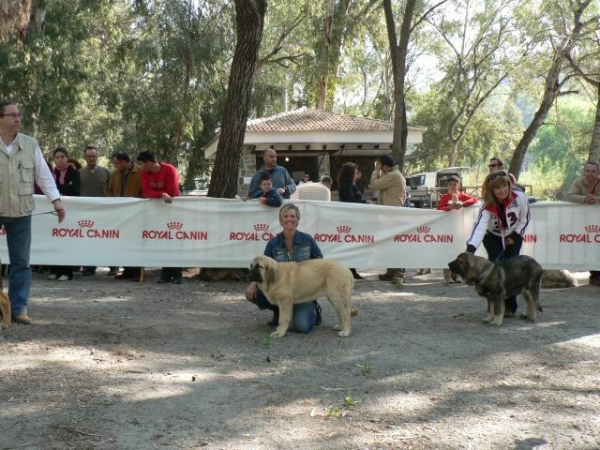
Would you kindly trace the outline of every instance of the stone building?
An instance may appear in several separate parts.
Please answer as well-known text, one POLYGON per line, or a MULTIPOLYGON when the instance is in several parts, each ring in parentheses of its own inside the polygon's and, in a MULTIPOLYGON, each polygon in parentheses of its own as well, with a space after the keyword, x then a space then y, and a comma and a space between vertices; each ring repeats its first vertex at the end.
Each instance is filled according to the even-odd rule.
MULTIPOLYGON (((378 156, 389 153, 393 139, 393 122, 337 114, 303 107, 298 109, 268 117, 252 120, 247 123, 243 149, 240 163, 238 195, 246 195, 251 176, 262 163, 262 152, 270 148, 275 149, 278 156, 278 164, 285 167, 297 183, 305 173, 310 174, 313 181, 319 181, 322 176, 329 175, 335 180, 338 171, 342 164, 349 161, 358 164, 363 174, 363 184, 367 184, 373 169, 373 165, 378 156)), ((409 126, 407 144, 409 148, 422 143, 425 127, 409 126)), ((214 162, 219 138, 218 134, 203 150, 205 159, 214 162)))

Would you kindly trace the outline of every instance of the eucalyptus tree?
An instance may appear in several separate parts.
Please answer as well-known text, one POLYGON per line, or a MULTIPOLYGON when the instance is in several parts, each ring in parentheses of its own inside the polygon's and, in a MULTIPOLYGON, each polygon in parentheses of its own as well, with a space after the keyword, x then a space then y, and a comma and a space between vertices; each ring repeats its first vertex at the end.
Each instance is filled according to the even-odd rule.
POLYGON ((228 59, 231 55, 230 42, 233 36, 231 23, 228 19, 231 15, 230 7, 224 2, 199 3, 191 0, 157 0, 143 5, 136 10, 137 20, 129 50, 139 71, 136 82, 127 93, 124 106, 124 117, 128 126, 127 139, 122 145, 126 147, 153 149, 161 158, 169 160, 176 165, 188 168, 188 179, 195 176, 197 165, 200 161, 201 147, 211 138, 223 107, 224 78, 229 69, 228 59))
POLYGON ((439 8, 449 0, 437 0, 430 3, 426 1, 420 2, 413 0, 404 0, 400 6, 401 10, 400 14, 395 13, 391 0, 383 0, 384 9, 393 70, 394 86, 394 127, 392 153, 401 171, 404 171, 407 138, 408 130, 405 87, 407 68, 407 60, 409 43, 414 31, 418 27, 439 8), (402 15, 399 38, 396 29, 396 15, 402 15))
POLYGON ((477 115, 484 105, 501 87, 520 63, 522 49, 515 33, 516 23, 512 12, 519 2, 511 0, 500 2, 482 2, 471 0, 460 0, 453 4, 457 7, 452 11, 447 10, 435 17, 431 17, 430 21, 446 44, 446 50, 439 55, 441 68, 445 74, 440 86, 446 93, 442 101, 448 107, 449 119, 447 131, 449 144, 448 165, 455 166, 467 149, 463 145, 477 115))
POLYGON ((211 178, 208 195, 212 197, 233 198, 237 191, 238 169, 243 146, 246 124, 250 108, 251 95, 263 32, 264 22, 267 6, 266 0, 234 0, 236 12, 236 31, 237 35, 236 46, 231 66, 225 107, 213 174, 211 178))
POLYGON ((44 147, 61 144, 78 150, 88 143, 106 142, 118 135, 119 107, 115 102, 114 87, 119 84, 111 84, 115 70, 110 65, 114 41, 127 27, 128 9, 124 2, 79 0, 57 0, 53 2, 40 1, 28 2, 29 20, 26 26, 18 27, 8 34, 0 50, 0 95, 14 98, 23 105, 25 130, 36 135, 44 147))
POLYGON ((538 45, 539 51, 536 55, 532 53, 529 57, 542 62, 549 61, 541 70, 544 80, 542 97, 537 110, 532 120, 525 130, 522 138, 516 147, 508 170, 518 178, 527 151, 555 101, 560 96, 570 94, 569 83, 576 74, 572 67, 568 64, 567 56, 581 45, 581 41, 587 36, 597 33, 598 27, 598 11, 592 12, 589 7, 594 4, 592 0, 556 0, 552 2, 543 2, 538 5, 523 5, 529 8, 524 17, 528 27, 534 27, 531 32, 532 41, 538 45))
POLYGON ((595 98, 596 104, 593 131, 590 141, 588 156, 588 160, 598 162, 600 155, 600 30, 600 17, 597 10, 590 17, 586 19, 587 27, 592 31, 595 27, 595 32, 583 33, 580 43, 577 49, 572 49, 566 53, 566 57, 569 63, 577 75, 583 80, 584 88, 591 88, 592 90, 589 94, 590 98, 595 98))
POLYGON ((35 24, 37 20, 32 20, 32 18, 40 17, 37 13, 40 0, 33 1, 29 0, 0 1, 0 42, 9 40, 11 36, 17 34, 23 38, 30 24, 35 24))

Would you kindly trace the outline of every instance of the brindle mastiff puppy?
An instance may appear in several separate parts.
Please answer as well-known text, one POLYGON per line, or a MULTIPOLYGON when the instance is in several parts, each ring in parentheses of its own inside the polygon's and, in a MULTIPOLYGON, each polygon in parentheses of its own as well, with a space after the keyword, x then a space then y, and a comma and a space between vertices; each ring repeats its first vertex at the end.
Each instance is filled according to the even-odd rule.
POLYGON ((279 320, 277 329, 271 335, 275 337, 283 337, 286 333, 293 315, 293 305, 310 302, 321 296, 326 296, 337 312, 341 324, 335 327, 340 337, 348 337, 351 333, 351 316, 356 315, 358 311, 350 309, 350 300, 354 284, 354 279, 351 271, 334 260, 326 259, 320 259, 308 260, 300 263, 292 262, 279 263, 267 256, 259 255, 252 261, 249 279, 256 282, 269 301, 279 307, 279 320))
POLYGON ((1 327, 3 329, 9 328, 11 324, 11 306, 8 297, 3 290, 2 278, 0 275, 0 312, 2 316, 2 320, 1 327))
POLYGON ((491 262, 484 258, 476 256, 468 252, 463 252, 456 259, 448 264, 450 270, 460 275, 467 285, 475 285, 478 294, 487 298, 488 302, 488 314, 482 321, 497 326, 502 326, 505 309, 505 298, 512 295, 523 294, 527 304, 527 311, 525 317, 529 322, 534 322, 537 317, 537 312, 541 310, 539 300, 540 283, 543 271, 541 266, 532 258, 527 256, 517 256, 504 261, 496 262, 491 262))

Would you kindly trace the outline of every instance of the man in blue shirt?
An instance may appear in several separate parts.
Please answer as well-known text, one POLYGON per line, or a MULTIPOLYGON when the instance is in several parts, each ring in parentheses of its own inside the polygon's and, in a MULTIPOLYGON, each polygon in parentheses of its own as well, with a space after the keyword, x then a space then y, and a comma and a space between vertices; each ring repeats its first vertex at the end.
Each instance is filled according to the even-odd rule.
POLYGON ((284 167, 277 165, 277 155, 274 149, 269 149, 264 152, 263 157, 264 164, 261 166, 253 176, 250 183, 248 195, 251 198, 256 198, 263 194, 260 187, 260 179, 262 174, 268 173, 271 177, 273 183, 273 187, 277 189, 278 193, 285 199, 289 199, 291 194, 296 191, 296 185, 289 173, 284 167))

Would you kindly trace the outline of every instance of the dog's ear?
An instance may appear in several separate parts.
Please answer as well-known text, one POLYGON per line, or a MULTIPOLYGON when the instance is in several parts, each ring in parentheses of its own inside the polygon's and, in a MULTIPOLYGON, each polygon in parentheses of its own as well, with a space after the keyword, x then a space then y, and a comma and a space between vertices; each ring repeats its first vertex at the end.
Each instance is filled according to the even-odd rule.
POLYGON ((265 277, 267 285, 270 285, 275 282, 276 276, 276 271, 273 266, 269 264, 265 264, 264 268, 265 272, 265 277))

